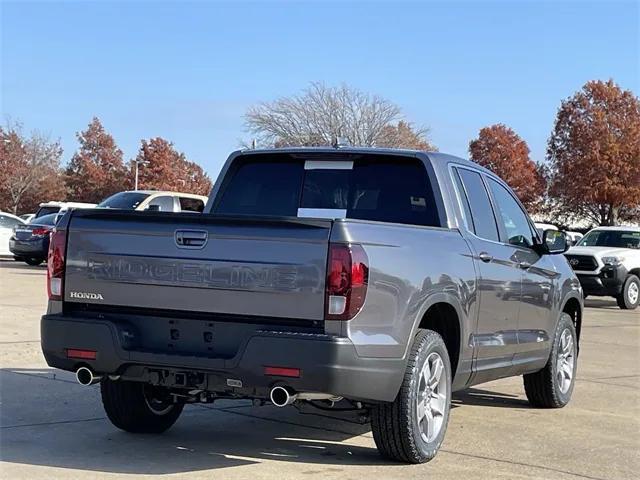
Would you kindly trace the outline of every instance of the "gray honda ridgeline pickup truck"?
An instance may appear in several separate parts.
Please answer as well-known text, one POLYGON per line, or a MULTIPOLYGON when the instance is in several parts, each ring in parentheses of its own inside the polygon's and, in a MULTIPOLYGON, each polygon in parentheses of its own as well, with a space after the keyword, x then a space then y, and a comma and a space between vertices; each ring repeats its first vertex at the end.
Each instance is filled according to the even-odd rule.
POLYGON ((78 382, 87 385, 99 382, 105 411, 114 425, 128 432, 163 433, 177 420, 185 404, 225 398, 252 399, 257 406, 267 401, 276 406, 311 404, 320 408, 352 408, 370 420, 375 442, 383 457, 419 464, 434 457, 442 443, 449 418, 452 392, 502 377, 523 375, 526 395, 533 407, 560 408, 569 402, 575 381, 583 303, 580 283, 562 254, 567 249, 564 234, 549 230, 540 238, 522 205, 504 181, 474 163, 443 154, 395 150, 348 148, 293 148, 234 152, 224 166, 202 215, 93 209, 67 212, 52 235, 48 263, 48 310, 41 323, 42 348, 49 366, 76 372, 78 382))

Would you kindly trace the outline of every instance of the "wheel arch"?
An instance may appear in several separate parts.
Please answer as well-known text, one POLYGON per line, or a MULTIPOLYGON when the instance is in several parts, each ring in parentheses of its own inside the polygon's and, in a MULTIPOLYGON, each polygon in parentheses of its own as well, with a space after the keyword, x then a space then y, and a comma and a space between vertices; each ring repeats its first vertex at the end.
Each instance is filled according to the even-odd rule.
POLYGON ((583 306, 581 300, 576 295, 572 295, 565 299, 560 313, 566 313, 570 315, 575 327, 578 344, 580 339, 583 315, 583 306))
POLYGON ((452 373, 452 378, 455 378, 460 362, 464 347, 464 339, 467 333, 464 327, 464 320, 466 316, 458 299, 452 295, 443 292, 433 294, 425 301, 419 314, 414 326, 411 338, 413 338, 419 329, 429 329, 435 331, 441 335, 447 348, 450 358, 452 373))

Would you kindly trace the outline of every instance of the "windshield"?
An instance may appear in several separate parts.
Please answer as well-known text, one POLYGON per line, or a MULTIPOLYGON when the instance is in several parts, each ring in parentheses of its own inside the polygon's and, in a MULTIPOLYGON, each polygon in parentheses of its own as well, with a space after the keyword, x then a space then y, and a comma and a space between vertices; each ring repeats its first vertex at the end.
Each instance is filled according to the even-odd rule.
POLYGON ((580 240, 577 246, 587 246, 610 247, 619 248, 640 249, 640 231, 608 230, 595 230, 590 232, 580 240))
POLYGON ((97 205, 97 208, 106 208, 130 210, 134 210, 150 195, 146 193, 136 192, 120 192, 109 197, 97 205))

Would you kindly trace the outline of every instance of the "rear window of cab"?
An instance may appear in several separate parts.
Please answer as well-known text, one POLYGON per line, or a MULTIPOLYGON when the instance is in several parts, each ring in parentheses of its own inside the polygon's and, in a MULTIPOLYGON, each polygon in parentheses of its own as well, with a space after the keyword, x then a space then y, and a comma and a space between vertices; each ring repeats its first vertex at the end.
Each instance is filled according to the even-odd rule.
POLYGON ((269 155, 256 160, 244 159, 236 162, 228 173, 213 211, 220 214, 238 215, 346 218, 429 226, 441 226, 434 199, 434 195, 425 166, 419 159, 409 157, 374 155, 353 156, 343 161, 320 157, 314 160, 296 159, 289 155, 269 155))

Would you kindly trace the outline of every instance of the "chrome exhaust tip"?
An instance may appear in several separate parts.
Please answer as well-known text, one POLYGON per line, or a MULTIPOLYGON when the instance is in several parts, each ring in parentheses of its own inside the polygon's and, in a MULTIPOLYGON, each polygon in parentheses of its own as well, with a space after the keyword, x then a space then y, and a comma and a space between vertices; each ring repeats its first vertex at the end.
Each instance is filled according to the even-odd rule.
POLYGON ((290 389, 286 387, 281 386, 277 386, 272 388, 270 392, 270 399, 273 405, 280 407, 284 407, 291 404, 295 402, 297 398, 297 394, 296 394, 290 389))
POLYGON ((79 384, 86 386, 92 385, 97 383, 102 380, 102 376, 94 374, 89 368, 85 367, 80 367, 76 372, 76 379, 79 384))

